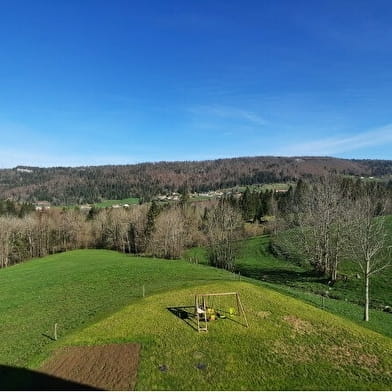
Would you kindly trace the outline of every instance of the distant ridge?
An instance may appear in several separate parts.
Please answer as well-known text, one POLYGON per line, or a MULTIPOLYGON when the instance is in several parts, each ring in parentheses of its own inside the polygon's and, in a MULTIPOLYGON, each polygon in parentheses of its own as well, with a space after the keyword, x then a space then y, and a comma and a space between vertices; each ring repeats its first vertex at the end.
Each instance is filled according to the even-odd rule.
POLYGON ((116 165, 42 168, 30 166, 18 166, 12 169, 0 169, 0 199, 10 198, 27 201, 46 200, 56 204, 78 204, 95 202, 105 199, 120 199, 132 196, 136 196, 146 200, 157 194, 178 191, 186 187, 191 191, 201 192, 213 189, 218 189, 251 184, 292 181, 331 173, 360 176, 388 177, 392 175, 392 160, 349 159, 304 156, 289 157, 257 156, 198 161, 168 161, 140 163, 131 165, 116 165))

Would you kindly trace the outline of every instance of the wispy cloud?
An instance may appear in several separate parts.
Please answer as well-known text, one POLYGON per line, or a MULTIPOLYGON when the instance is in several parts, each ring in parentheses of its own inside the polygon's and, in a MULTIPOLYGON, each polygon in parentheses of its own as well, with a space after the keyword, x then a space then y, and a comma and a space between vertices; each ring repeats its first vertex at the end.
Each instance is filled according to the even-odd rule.
POLYGON ((188 110, 201 118, 210 117, 225 119, 229 119, 249 123, 253 125, 260 126, 264 126, 268 123, 265 119, 255 112, 236 107, 217 105, 196 105, 198 106, 193 106, 188 110))
POLYGON ((279 155, 330 155, 349 152, 365 148, 384 145, 392 143, 392 124, 389 124, 382 127, 354 135, 346 136, 334 137, 303 142, 303 143, 294 144, 284 147, 279 151, 279 155))

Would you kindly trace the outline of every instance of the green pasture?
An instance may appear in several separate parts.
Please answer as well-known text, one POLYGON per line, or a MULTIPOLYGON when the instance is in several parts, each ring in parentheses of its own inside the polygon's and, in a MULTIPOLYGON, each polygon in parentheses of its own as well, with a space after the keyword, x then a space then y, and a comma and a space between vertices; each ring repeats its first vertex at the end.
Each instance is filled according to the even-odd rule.
POLYGON ((129 198, 127 198, 119 200, 106 200, 99 203, 92 204, 97 208, 103 208, 110 207, 117 204, 119 205, 128 204, 130 205, 139 203, 139 198, 133 197, 129 198))
POLYGON ((36 354, 41 354, 52 341, 54 324, 58 323, 58 332, 60 339, 74 329, 90 323, 97 318, 103 317, 141 297, 144 285, 146 295, 172 289, 192 286, 224 279, 232 279, 233 275, 225 271, 199 265, 192 265, 183 261, 169 261, 151 258, 133 257, 107 250, 79 250, 58 254, 16 265, 0 271, 0 364, 23 366, 28 366, 36 354))
POLYGON ((297 300, 265 288, 242 282, 221 282, 161 293, 141 299, 110 316, 69 336, 52 346, 52 350, 65 345, 91 345, 111 343, 138 342, 142 344, 141 361, 139 367, 136 389, 141 390, 369 390, 389 390, 392 385, 392 339, 388 338, 297 300), (239 317, 209 321, 209 332, 197 332, 194 328, 194 320, 191 316, 184 320, 172 313, 168 308, 178 307, 187 309, 193 305, 195 292, 211 293, 239 291, 249 322, 249 328, 245 327, 239 317))
MULTIPOLYGON (((283 293, 305 301, 330 312, 349 319, 363 326, 388 336, 392 337, 392 314, 382 311, 383 306, 392 304, 392 268, 386 269, 382 274, 373 276, 371 282, 371 308, 370 321, 366 323, 362 321, 363 316, 362 299, 362 280, 357 278, 358 268, 354 263, 346 261, 341 266, 341 273, 347 275, 347 281, 339 280, 331 287, 327 286, 328 280, 314 273, 310 267, 301 266, 289 261, 275 257, 269 250, 269 235, 248 239, 239 243, 240 253, 236 263, 236 271, 241 274, 242 279, 250 278, 253 283, 256 279, 261 284, 283 293)), ((191 248, 184 253, 184 258, 192 263, 207 264, 207 254, 205 248, 191 248)), ((391 225, 392 220, 388 219, 388 224, 391 225)))

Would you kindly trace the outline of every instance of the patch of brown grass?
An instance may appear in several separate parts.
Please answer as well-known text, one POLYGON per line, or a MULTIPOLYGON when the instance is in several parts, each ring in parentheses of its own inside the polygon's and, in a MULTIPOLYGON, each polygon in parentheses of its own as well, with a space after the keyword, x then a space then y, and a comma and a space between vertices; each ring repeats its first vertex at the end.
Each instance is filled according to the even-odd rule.
POLYGON ((275 341, 272 348, 272 352, 277 355, 285 357, 297 363, 307 363, 312 362, 312 348, 304 345, 288 344, 281 341, 275 341))
POLYGON ((380 360, 377 356, 373 354, 362 353, 358 350, 363 350, 361 344, 351 344, 345 343, 340 345, 324 346, 325 350, 325 355, 330 361, 335 363, 340 366, 343 365, 357 365, 363 368, 366 368, 374 370, 380 364, 380 360))
POLYGON ((271 312, 267 311, 260 311, 256 312, 257 317, 262 318, 260 319, 264 319, 270 316, 271 314, 271 312))
POLYGON ((289 324, 290 325, 291 325, 294 331, 299 334, 307 334, 312 333, 315 331, 313 325, 309 322, 305 320, 303 320, 293 315, 288 315, 283 317, 283 320, 289 324))

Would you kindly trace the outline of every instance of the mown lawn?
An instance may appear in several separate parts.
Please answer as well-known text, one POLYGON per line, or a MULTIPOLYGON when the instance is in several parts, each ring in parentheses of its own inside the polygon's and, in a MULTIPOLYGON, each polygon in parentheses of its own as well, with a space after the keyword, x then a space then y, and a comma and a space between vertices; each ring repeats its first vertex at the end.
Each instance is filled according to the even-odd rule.
POLYGON ((136 388, 140 390, 338 390, 389 390, 392 386, 392 339, 363 328, 349 321, 268 289, 239 281, 233 282, 218 282, 204 286, 170 291, 142 299, 101 321, 73 334, 52 346, 52 350, 64 345, 90 345, 110 343, 135 342, 143 343, 136 388), (190 320, 182 320, 169 311, 167 307, 192 306, 195 292, 222 292, 239 291, 249 320, 249 328, 227 319, 209 322, 209 333, 198 333, 188 324, 190 320))
POLYGON ((72 330, 92 322, 92 320, 103 317, 141 297, 143 284, 147 295, 175 288, 187 287, 223 279, 232 279, 232 274, 225 271, 198 265, 192 265, 183 261, 169 261, 149 258, 133 257, 106 250, 80 250, 53 255, 0 270, 0 364, 27 366, 35 356, 41 354, 52 340, 54 324, 58 322, 58 334, 60 339, 72 330))

